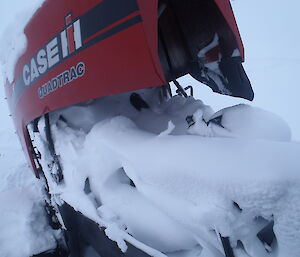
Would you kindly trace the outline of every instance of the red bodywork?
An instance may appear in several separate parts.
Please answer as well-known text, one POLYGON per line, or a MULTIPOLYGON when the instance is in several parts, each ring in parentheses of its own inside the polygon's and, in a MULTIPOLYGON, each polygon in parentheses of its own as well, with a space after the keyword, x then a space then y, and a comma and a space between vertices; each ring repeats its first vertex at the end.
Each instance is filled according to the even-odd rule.
MULTIPOLYGON (((149 87, 165 85, 166 81, 158 54, 157 37, 157 12, 158 0, 46 0, 43 5, 32 18, 25 30, 28 42, 25 54, 20 57, 15 68, 15 79, 12 84, 6 83, 6 92, 14 122, 24 150, 38 178, 38 174, 32 152, 32 145, 26 126, 34 119, 54 110, 95 98, 149 87), (79 19, 81 26, 81 45, 77 43, 78 50, 74 49, 76 39, 74 22, 79 19), (49 68, 42 65, 35 67, 34 63, 45 64, 47 58, 49 67, 49 52, 52 60, 60 59, 56 64, 49 68), (74 72, 73 78, 64 81, 58 76, 67 70, 74 72), (47 81, 56 80, 59 85, 47 87, 47 81), (62 42, 66 35, 68 48, 63 49, 62 42), (80 72, 74 73, 81 62, 80 72), (68 56, 63 57, 63 51, 68 51, 68 56), (25 85, 25 81, 29 81, 29 85, 25 85), (99 11, 99 15, 94 14, 99 11)), ((243 48, 240 36, 234 18, 229 0, 215 0, 235 35, 243 59, 243 48)))
POLYGON ((215 0, 215 1, 222 13, 231 29, 235 36, 238 47, 240 51, 241 56, 244 62, 244 49, 241 37, 238 29, 234 15, 231 7, 230 0, 215 0))

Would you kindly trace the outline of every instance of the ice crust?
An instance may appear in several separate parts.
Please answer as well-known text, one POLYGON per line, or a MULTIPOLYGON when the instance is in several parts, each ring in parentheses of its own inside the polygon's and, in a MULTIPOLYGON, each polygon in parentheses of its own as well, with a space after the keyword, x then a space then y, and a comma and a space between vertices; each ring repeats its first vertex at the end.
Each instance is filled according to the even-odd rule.
MULTIPOLYGON (((141 242, 140 248, 145 249, 154 256, 163 256, 154 250, 162 251, 168 256, 225 256, 216 233, 230 237, 234 247, 239 239, 250 256, 298 256, 300 252, 299 242, 300 236, 299 172, 300 164, 299 155, 300 145, 290 141, 290 130, 284 121, 272 114, 246 105, 241 105, 222 110, 223 117, 222 126, 212 123, 208 123, 209 119, 219 115, 200 101, 189 98, 175 97, 162 104, 151 99, 158 99, 156 90, 144 90, 139 93, 149 104, 151 108, 138 112, 128 101, 130 93, 103 98, 89 103, 71 107, 59 111, 51 116, 55 124, 52 128, 55 139, 57 152, 63 162, 65 185, 56 189, 62 199, 101 225, 107 227, 106 232, 109 237, 117 242, 122 251, 126 251, 126 241, 130 240, 137 244, 127 233, 141 242), (255 236, 267 222, 274 219, 277 243, 270 254, 255 236), (194 114, 196 124, 189 128, 185 120, 186 116, 194 114), (83 192, 87 178, 92 191, 88 195, 83 192), (233 205, 235 201, 243 211, 241 212, 233 205), (68 124, 59 119, 62 115, 68 124)), ((238 246, 236 256, 246 256, 238 246)))

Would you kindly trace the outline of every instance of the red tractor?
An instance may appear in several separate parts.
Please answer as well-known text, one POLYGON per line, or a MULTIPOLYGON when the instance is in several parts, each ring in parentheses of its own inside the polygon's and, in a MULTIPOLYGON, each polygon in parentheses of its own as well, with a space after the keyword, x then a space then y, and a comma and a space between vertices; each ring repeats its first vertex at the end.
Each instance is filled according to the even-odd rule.
MULTIPOLYGON (((71 256, 81 256, 78 242, 83 238, 101 256, 150 256, 136 245, 129 243, 127 251, 122 253, 115 242, 108 239, 101 226, 73 209, 66 203, 54 204, 48 187, 49 177, 45 176, 44 168, 40 163, 40 150, 35 147, 31 133, 39 133, 38 122, 43 118, 49 153, 52 157, 52 164, 55 168, 51 178, 58 184, 64 183, 64 171, 60 159, 55 150, 55 143, 52 136, 50 114, 58 109, 99 98, 147 88, 160 88, 162 99, 170 97, 170 82, 176 85, 178 94, 184 97, 188 96, 187 89, 178 84, 177 79, 187 74, 211 88, 214 92, 252 100, 254 94, 247 76, 242 66, 244 59, 244 49, 229 0, 65 0, 46 0, 34 15, 25 29, 28 45, 25 53, 19 58, 15 68, 14 81, 5 85, 6 94, 17 132, 21 141, 23 149, 36 177, 45 180, 47 209, 54 228, 62 230, 62 225, 57 216, 62 217, 66 236, 66 245, 62 242, 51 256, 66 256, 71 252, 71 256)), ((136 109, 147 108, 147 103, 138 93, 132 93, 128 100, 136 109)), ((234 256, 227 238, 220 237, 226 256, 234 256)))

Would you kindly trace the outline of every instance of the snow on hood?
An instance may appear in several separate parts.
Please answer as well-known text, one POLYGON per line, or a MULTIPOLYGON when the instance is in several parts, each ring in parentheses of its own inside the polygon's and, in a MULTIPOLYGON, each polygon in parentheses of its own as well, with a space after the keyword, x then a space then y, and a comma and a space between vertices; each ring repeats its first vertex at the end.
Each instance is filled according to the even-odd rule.
POLYGON ((27 24, 33 15, 42 4, 45 0, 37 0, 35 1, 28 1, 26 9, 17 14, 15 19, 9 24, 0 37, 0 69, 2 73, 4 81, 7 78, 11 84, 14 79, 14 73, 17 62, 21 55, 25 53, 27 46, 27 39, 24 30, 27 24))

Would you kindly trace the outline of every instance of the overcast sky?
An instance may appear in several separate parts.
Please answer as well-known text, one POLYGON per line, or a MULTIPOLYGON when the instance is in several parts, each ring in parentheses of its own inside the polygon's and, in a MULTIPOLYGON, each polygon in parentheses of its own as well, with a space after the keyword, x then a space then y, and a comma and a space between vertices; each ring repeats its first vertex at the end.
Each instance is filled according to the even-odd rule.
MULTIPOLYGON (((300 46, 299 20, 300 0, 290 0, 286 1, 278 0, 234 0, 232 3, 243 39, 245 47, 246 57, 245 67, 251 81, 256 94, 254 103, 253 104, 274 112, 285 118, 291 126, 295 137, 300 142, 300 119, 298 114, 300 105, 298 100, 300 92, 298 73, 300 75, 300 46)), ((8 24, 18 20, 18 16, 20 12, 28 7, 28 3, 39 2, 40 0, 1 0, 0 19, 0 36, 8 24)), ((208 89, 204 89, 198 94, 201 94, 200 98, 207 104, 211 105, 218 109, 229 105, 236 104, 243 101, 240 100, 217 96, 208 89)), ((0 91, 0 126, 6 123, 7 112, 3 98, 3 88, 0 91)))
POLYGON ((260 106, 276 113, 283 117, 290 125, 295 139, 300 142, 300 84, 299 80, 300 70, 300 33, 299 28, 300 22, 299 18, 300 4, 300 0, 289 0, 285 1, 279 0, 236 0, 232 2, 243 40, 245 45, 246 57, 245 67, 251 80, 254 89, 256 94, 254 104, 260 106))
POLYGON ((300 58, 299 43, 300 38, 299 27, 300 22, 299 20, 300 0, 289 0, 285 1, 279 0, 233 0, 232 4, 234 8, 236 17, 244 42, 246 48, 246 52, 249 57, 267 57, 300 58))

